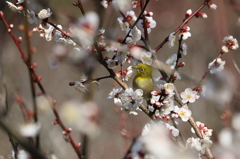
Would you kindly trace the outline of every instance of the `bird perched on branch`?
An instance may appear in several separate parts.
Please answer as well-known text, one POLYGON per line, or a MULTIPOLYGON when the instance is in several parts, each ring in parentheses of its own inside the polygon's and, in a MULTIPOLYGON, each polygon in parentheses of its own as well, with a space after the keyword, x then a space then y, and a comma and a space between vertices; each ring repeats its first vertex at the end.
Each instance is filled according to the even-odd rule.
POLYGON ((153 91, 153 87, 152 72, 152 67, 146 64, 140 64, 135 67, 132 67, 136 69, 136 74, 133 80, 133 88, 134 90, 138 89, 142 89, 143 91, 143 97, 148 101, 150 100, 151 96, 151 92, 153 91))

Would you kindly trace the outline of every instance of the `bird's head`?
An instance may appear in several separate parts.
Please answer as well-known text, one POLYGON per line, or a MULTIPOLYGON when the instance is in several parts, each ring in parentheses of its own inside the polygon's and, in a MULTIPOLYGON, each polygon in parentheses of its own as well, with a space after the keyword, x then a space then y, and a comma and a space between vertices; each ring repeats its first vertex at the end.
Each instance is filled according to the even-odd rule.
POLYGON ((136 69, 136 77, 140 77, 138 76, 143 77, 150 77, 151 79, 152 75, 152 67, 150 65, 144 64, 140 64, 135 67, 132 67, 136 69))

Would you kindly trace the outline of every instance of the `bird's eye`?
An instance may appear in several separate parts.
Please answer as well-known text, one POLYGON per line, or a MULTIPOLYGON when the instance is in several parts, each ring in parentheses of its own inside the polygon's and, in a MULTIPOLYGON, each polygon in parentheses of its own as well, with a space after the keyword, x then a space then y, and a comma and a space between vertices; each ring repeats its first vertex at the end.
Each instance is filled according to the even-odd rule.
POLYGON ((142 71, 140 72, 144 72, 144 69, 142 68, 138 70, 142 71))

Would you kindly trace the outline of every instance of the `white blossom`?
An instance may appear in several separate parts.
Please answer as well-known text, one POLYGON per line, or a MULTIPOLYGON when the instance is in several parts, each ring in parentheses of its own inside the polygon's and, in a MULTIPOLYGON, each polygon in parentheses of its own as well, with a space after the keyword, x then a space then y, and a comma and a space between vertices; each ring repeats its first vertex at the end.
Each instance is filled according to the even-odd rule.
POLYGON ((178 54, 173 54, 172 56, 167 59, 166 64, 171 65, 170 68, 173 69, 174 69, 176 65, 177 55, 178 54))
POLYGON ((37 19, 35 15, 35 12, 31 10, 27 10, 27 19, 30 24, 35 24, 33 23, 37 24, 38 23, 37 19))
POLYGON ((140 57, 141 61, 145 64, 151 65, 152 63, 152 52, 150 52, 142 51, 140 57))
POLYGON ((46 9, 42 9, 38 14, 38 17, 41 19, 45 19, 51 16, 52 12, 51 13, 50 8, 46 9))
POLYGON ((29 153, 23 150, 20 150, 17 155, 17 158, 20 159, 31 159, 32 158, 29 153))
POLYGON ((133 74, 132 66, 129 66, 126 71, 126 75, 124 77, 124 81, 128 81, 129 79, 133 74))
POLYGON ((199 97, 197 94, 197 92, 192 90, 193 89, 187 88, 186 87, 185 91, 180 94, 181 98, 182 98, 182 102, 184 103, 191 102, 189 103, 194 103, 199 97))
POLYGON ((213 10, 216 10, 217 9, 217 5, 212 3, 208 3, 208 7, 213 10))
POLYGON ((122 103, 121 107, 120 105, 121 110, 125 111, 129 111, 129 114, 132 114, 137 115, 137 114, 136 110, 140 109, 138 107, 142 104, 143 100, 142 95, 143 95, 143 91, 140 89, 138 89, 134 92, 132 88, 128 88, 119 96, 120 98, 122 103))
POLYGON ((186 43, 182 44, 182 51, 183 55, 187 55, 187 48, 188 48, 186 43))
POLYGON ((7 3, 10 10, 14 12, 19 12, 20 13, 22 11, 23 7, 19 6, 19 7, 12 3, 8 1, 5 2, 7 3))
POLYGON ((89 86, 85 83, 81 83, 83 82, 76 81, 74 85, 75 89, 81 92, 86 93, 88 90, 87 86, 89 86))
POLYGON ((101 4, 104 8, 108 8, 109 4, 108 0, 103 0, 100 2, 101 4))
POLYGON ((39 132, 41 125, 38 123, 27 123, 21 126, 19 131, 22 136, 27 137, 35 137, 39 132))
POLYGON ((228 49, 233 50, 237 50, 239 47, 238 42, 236 38, 232 38, 234 37, 232 36, 228 35, 230 36, 224 37, 223 42, 224 42, 226 47, 228 47, 228 49))
POLYGON ((173 32, 169 35, 168 40, 168 44, 169 48, 172 48, 174 45, 176 37, 174 34, 176 33, 174 32, 173 32))
POLYGON ((208 68, 210 68, 210 73, 213 74, 219 72, 221 72, 224 68, 224 66, 226 62, 221 60, 221 58, 216 58, 218 59, 215 59, 211 62, 209 63, 208 68))
POLYGON ((75 25, 70 28, 69 29, 71 34, 69 35, 74 38, 85 48, 92 45, 94 43, 94 39, 97 33, 98 29, 99 22, 99 18, 98 14, 92 11, 88 12, 84 15, 84 16, 79 19, 77 25, 75 25))
POLYGON ((166 122, 166 126, 167 128, 174 137, 180 136, 179 135, 179 130, 173 126, 172 126, 167 123, 166 122))
POLYGON ((182 120, 183 121, 185 122, 188 121, 191 116, 192 113, 191 110, 189 110, 187 105, 182 106, 180 109, 179 109, 177 113, 178 113, 179 116, 182 120))
POLYGON ((173 92, 175 88, 173 83, 165 83, 164 86, 165 92, 168 94, 173 93, 173 92))

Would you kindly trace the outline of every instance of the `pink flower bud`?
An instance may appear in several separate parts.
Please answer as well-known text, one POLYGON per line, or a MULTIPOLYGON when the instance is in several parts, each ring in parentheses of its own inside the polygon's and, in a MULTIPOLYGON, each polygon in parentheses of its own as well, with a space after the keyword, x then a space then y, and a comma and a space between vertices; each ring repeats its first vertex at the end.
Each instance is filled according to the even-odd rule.
POLYGON ((185 65, 185 63, 184 62, 180 62, 178 65, 178 67, 184 67, 185 65))

